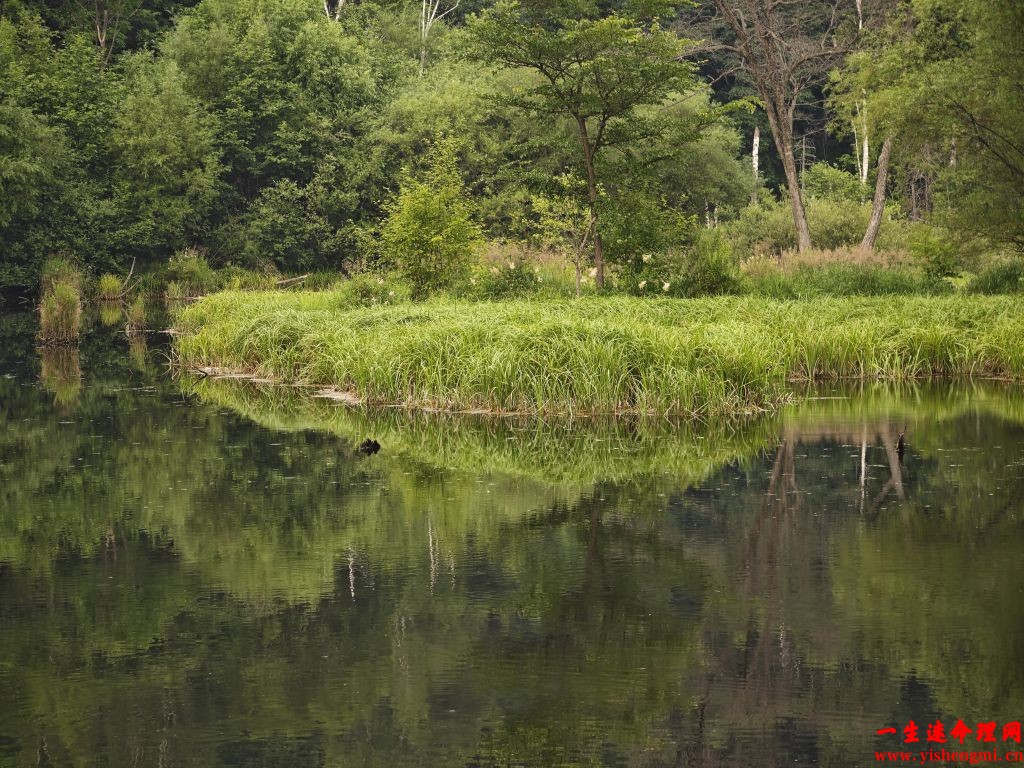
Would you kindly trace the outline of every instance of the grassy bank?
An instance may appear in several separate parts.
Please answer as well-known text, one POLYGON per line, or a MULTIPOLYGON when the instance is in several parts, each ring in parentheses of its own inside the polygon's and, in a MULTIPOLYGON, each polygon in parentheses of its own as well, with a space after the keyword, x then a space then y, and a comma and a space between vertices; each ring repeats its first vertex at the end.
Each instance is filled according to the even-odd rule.
POLYGON ((939 375, 1024 377, 1024 324, 1018 299, 947 297, 836 298, 789 302, 750 297, 682 301, 621 298, 480 303, 444 302, 353 308, 339 292, 315 293, 223 293, 206 298, 180 314, 176 356, 187 367, 209 366, 251 373, 279 380, 335 387, 369 403, 446 409, 525 413, 667 413, 704 416, 749 413, 773 408, 785 400, 791 380, 858 378, 907 379, 939 375))

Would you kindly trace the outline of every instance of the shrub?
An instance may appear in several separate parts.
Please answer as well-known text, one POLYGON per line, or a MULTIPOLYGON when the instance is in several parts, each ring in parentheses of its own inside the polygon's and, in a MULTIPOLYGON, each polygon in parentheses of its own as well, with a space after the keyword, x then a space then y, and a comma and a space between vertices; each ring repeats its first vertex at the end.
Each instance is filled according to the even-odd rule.
POLYGON ((270 262, 279 269, 305 272, 339 263, 346 243, 346 235, 331 224, 325 206, 329 208, 331 192, 318 179, 303 187, 290 179, 282 179, 261 191, 238 222, 235 237, 226 245, 250 266, 270 262))
POLYGON ((410 287, 400 276, 369 273, 363 273, 341 283, 336 288, 340 306, 345 308, 354 307, 385 306, 409 301, 411 292, 410 287))
POLYGON ((666 254, 645 254, 631 260, 623 268, 620 278, 627 292, 637 295, 664 295, 680 297, 689 297, 738 293, 741 288, 735 261, 730 245, 721 234, 712 230, 699 230, 692 245, 686 251, 666 254))
POLYGON ((935 278, 953 277, 961 271, 962 261, 957 245, 949 239, 944 230, 936 228, 927 228, 916 231, 909 242, 909 249, 912 256, 921 263, 926 273, 935 278))
POLYGON ((697 296, 735 294, 740 292, 741 286, 738 275, 736 260, 731 247, 722 234, 714 230, 701 230, 697 235, 687 257, 686 270, 682 276, 681 291, 684 295, 692 297, 697 296))
POLYGON ((146 305, 144 297, 140 295, 135 298, 128 308, 126 330, 129 333, 139 333, 145 330, 146 324, 146 305))
POLYGON ((868 195, 866 186, 861 184, 856 175, 822 162, 812 164, 804 173, 802 179, 803 188, 807 198, 816 198, 820 200, 854 202, 859 203, 864 201, 868 195))
POLYGON ((817 248, 832 249, 859 244, 864 236, 870 216, 870 206, 856 201, 808 198, 805 202, 810 232, 812 241, 817 248))
POLYGON ((474 297, 485 299, 503 299, 520 297, 535 294, 543 283, 539 268, 525 259, 511 258, 505 261, 493 263, 481 263, 474 269, 467 292, 474 297))
POLYGON ((206 259, 197 249, 187 248, 178 252, 169 260, 166 270, 170 282, 176 282, 183 292, 183 296, 193 297, 214 291, 219 287, 219 281, 217 273, 211 268, 206 259))
POLYGON ((408 173, 403 174, 399 196, 387 208, 388 216, 382 231, 384 255, 411 283, 415 296, 421 297, 433 291, 445 289, 465 279, 483 238, 479 226, 472 221, 472 209, 457 168, 455 146, 451 141, 436 142, 430 153, 427 172, 421 181, 408 173))
POLYGON ((967 288, 968 292, 984 294, 999 294, 1018 293, 1024 290, 1024 260, 1017 259, 1002 260, 988 266, 972 279, 967 288))
MULTIPOLYGON (((744 256, 770 255, 777 256, 796 249, 795 229, 788 199, 781 201, 768 200, 742 209, 737 219, 723 224, 720 228, 732 244, 735 251, 744 256)), ((821 199, 808 196, 805 205, 812 242, 818 249, 835 249, 858 246, 863 238, 870 215, 870 204, 849 200, 821 199)), ((906 222, 885 220, 878 240, 880 245, 889 248, 903 246, 905 239, 904 231, 909 227, 906 222)))
POLYGON ((74 285, 57 281, 44 296, 40 305, 40 341, 44 344, 54 345, 61 344, 72 344, 78 341, 81 320, 81 303, 79 291, 74 285))
POLYGON ((114 274, 106 273, 99 278, 96 289, 96 297, 101 301, 115 301, 120 298, 124 288, 122 280, 114 274))
POLYGON ((791 212, 788 206, 771 199, 742 208, 737 219, 725 224, 720 228, 732 244, 735 251, 746 256, 777 256, 796 247, 795 231, 791 212))

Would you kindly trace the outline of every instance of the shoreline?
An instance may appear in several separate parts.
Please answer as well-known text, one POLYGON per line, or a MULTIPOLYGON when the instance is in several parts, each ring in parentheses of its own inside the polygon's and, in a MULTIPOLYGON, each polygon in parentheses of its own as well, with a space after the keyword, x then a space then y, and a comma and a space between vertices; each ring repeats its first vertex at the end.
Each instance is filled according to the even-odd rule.
POLYGON ((185 309, 179 317, 181 333, 174 338, 175 364, 207 375, 256 380, 263 383, 317 388, 320 396, 350 405, 489 415, 745 417, 774 412, 791 400, 791 388, 800 383, 945 378, 1021 381, 1024 376, 1024 321, 1015 298, 910 297, 821 299, 783 302, 756 298, 668 299, 597 298, 578 301, 434 302, 368 307, 344 306, 333 293, 215 294, 185 309))

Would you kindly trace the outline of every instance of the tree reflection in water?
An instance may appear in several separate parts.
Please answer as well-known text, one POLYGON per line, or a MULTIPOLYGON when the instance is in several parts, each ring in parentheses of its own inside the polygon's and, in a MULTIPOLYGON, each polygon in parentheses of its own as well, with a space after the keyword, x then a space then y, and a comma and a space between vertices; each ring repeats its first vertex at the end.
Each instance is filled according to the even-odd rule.
POLYGON ((692 426, 651 421, 545 424, 347 410, 296 392, 209 381, 182 395, 141 352, 119 337, 109 352, 82 350, 90 366, 74 402, 62 407, 26 378, 0 379, 3 508, 0 517, 1 681, 10 698, 0 712, 0 753, 13 764, 216 765, 859 765, 867 762, 881 724, 933 717, 1015 719, 1021 708, 1024 613, 1019 602, 1024 397, 999 386, 871 387, 842 399, 803 399, 784 415, 757 423, 692 426), (905 423, 912 439, 901 465, 894 444, 905 423), (376 457, 355 450, 368 434, 384 445, 376 457))

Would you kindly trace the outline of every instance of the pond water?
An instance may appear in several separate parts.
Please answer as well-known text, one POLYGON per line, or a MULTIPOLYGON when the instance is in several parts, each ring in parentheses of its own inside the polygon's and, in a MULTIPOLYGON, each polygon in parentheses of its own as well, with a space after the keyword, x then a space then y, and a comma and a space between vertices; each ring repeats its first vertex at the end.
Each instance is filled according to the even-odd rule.
POLYGON ((1024 391, 989 382, 806 391, 787 412, 752 423, 695 427, 658 421, 546 423, 352 411, 297 390, 169 377, 163 341, 129 342, 113 328, 90 328, 79 352, 37 353, 30 315, 8 315, 0 327, 0 766, 156 766, 854 766, 876 764, 875 751, 902 749, 904 725, 934 723, 997 721, 1000 751, 1002 725, 1024 714, 1024 391), (356 449, 368 437, 383 445, 375 456, 356 449), (902 457, 895 443, 905 429, 907 445, 902 457))

